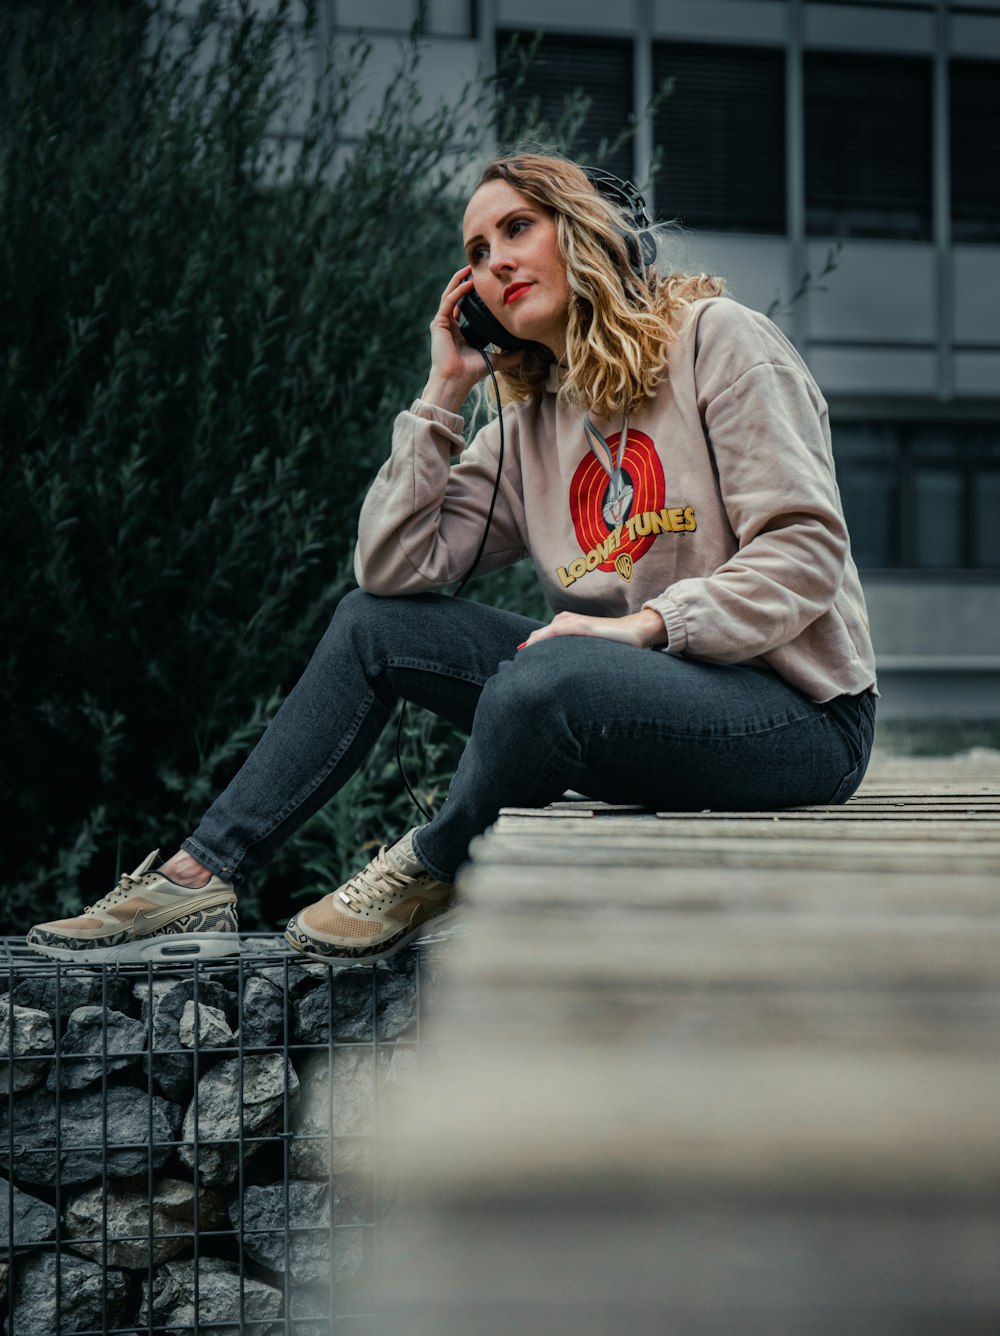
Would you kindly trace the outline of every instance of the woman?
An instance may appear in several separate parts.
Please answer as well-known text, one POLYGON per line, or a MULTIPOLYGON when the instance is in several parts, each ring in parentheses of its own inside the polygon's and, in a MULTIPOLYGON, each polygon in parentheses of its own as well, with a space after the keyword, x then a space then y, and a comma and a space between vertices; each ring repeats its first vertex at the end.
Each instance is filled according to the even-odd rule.
POLYGON ((448 906, 470 843, 506 805, 545 805, 568 789, 667 810, 758 809, 847 801, 864 776, 873 737, 875 670, 864 605, 835 482, 825 401, 797 352, 767 319, 722 296, 719 280, 647 271, 631 221, 572 162, 524 154, 488 166, 463 218, 467 262, 449 281, 431 326, 431 372, 421 397, 397 419, 392 449, 362 508, 356 557, 359 590, 343 599, 309 666, 242 769, 175 855, 158 868, 156 853, 79 918, 40 925, 27 938, 40 951, 81 961, 223 954, 234 947, 236 889, 358 768, 401 696, 467 729, 469 740, 445 803, 436 818, 386 848, 348 884, 292 917, 286 934, 293 947, 320 960, 371 959, 390 953, 448 906), (479 570, 498 569, 530 553, 554 617, 548 624, 430 592, 459 580, 472 564, 486 526, 498 463, 499 421, 492 421, 463 452, 461 408, 487 367, 459 331, 458 305, 474 287, 493 317, 528 347, 490 356, 506 387, 504 467, 479 570))

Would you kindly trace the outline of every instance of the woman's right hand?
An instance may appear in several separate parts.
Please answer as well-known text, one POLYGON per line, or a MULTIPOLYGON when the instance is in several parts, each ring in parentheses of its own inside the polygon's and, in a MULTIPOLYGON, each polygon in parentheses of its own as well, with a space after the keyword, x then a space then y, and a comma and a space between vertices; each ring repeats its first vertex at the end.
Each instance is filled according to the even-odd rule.
MULTIPOLYGON (((430 324, 431 344, 431 370, 427 384, 420 397, 424 401, 454 412, 458 412, 476 383, 488 374, 483 355, 465 340, 460 329, 457 308, 459 302, 474 286, 470 265, 465 265, 453 275, 442 295, 438 310, 430 324)), ((494 370, 503 370, 518 364, 524 353, 520 351, 486 353, 494 370)))

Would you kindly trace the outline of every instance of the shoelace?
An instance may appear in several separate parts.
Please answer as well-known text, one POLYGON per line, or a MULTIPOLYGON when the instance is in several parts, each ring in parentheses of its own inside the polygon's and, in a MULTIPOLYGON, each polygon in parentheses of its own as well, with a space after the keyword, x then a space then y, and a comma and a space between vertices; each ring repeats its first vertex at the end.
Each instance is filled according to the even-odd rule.
POLYGON ((134 887, 141 885, 141 879, 136 879, 126 872, 121 878, 117 886, 110 892, 90 906, 85 907, 83 913, 87 914, 96 911, 102 912, 116 904, 120 903, 131 895, 134 887))
POLYGON ((390 867, 387 856, 388 846, 383 846, 376 857, 359 873, 348 881, 338 892, 339 898, 354 911, 373 907, 376 902, 384 898, 387 889, 395 891, 405 889, 409 878, 390 867))

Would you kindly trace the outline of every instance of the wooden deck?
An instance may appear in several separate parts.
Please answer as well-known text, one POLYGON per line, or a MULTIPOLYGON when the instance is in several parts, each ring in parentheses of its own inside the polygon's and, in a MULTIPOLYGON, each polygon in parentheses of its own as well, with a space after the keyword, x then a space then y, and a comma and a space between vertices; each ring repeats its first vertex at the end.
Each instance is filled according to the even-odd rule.
POLYGON ((386 1238, 382 1332, 413 1336, 717 1336, 997 1336, 1000 1316, 1000 753, 981 751, 942 761, 876 758, 860 794, 846 806, 760 814, 654 814, 581 802, 506 813, 477 846, 464 880, 465 930, 444 951, 445 1003, 424 1023, 424 1072, 391 1173, 406 1172, 412 1206, 386 1238))

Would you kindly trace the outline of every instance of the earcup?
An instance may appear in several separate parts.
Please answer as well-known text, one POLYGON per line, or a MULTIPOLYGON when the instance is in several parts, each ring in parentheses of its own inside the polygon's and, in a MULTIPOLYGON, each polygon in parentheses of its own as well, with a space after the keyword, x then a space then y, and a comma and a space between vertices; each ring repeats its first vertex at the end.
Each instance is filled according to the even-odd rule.
POLYGON ((631 269, 637 277, 642 278, 646 268, 655 262, 657 249, 655 240, 651 232, 652 224, 647 211, 645 199, 633 183, 600 168, 584 168, 585 174, 598 192, 621 210, 628 218, 634 232, 620 232, 626 245, 631 269))
POLYGON ((533 346, 531 341, 520 339, 508 331, 493 315, 476 291, 472 289, 459 303, 462 334, 466 341, 483 351, 489 344, 506 351, 515 351, 533 346))

